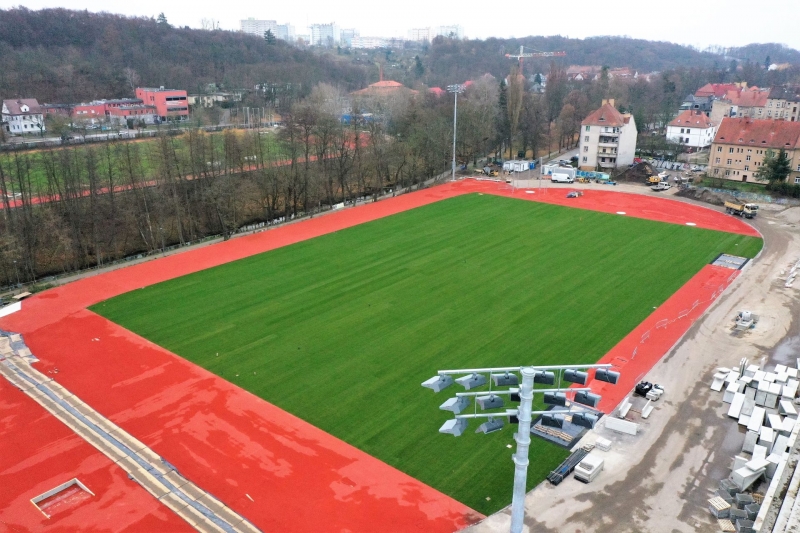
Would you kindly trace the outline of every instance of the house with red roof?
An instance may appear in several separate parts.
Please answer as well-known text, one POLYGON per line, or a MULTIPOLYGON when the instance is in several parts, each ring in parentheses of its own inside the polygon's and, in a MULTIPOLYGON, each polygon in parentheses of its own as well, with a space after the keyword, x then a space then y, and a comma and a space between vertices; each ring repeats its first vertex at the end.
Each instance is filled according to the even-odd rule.
POLYGON ((634 118, 629 113, 622 113, 616 109, 614 99, 603 100, 601 107, 591 113, 582 121, 580 131, 579 166, 581 170, 593 171, 599 168, 605 170, 627 166, 633 164, 635 153, 637 134, 634 118))
POLYGON ((756 120, 749 118, 724 118, 717 132, 711 147, 708 172, 709 176, 738 181, 754 181, 756 173, 768 152, 778 153, 781 149, 785 151, 789 159, 792 171, 787 179, 791 183, 800 184, 800 123, 783 120, 756 120))
POLYGON ((701 110, 694 110, 690 109, 682 112, 667 125, 666 136, 668 140, 685 145, 691 149, 701 149, 710 146, 714 139, 717 129, 709 117, 701 110))
POLYGON ((42 108, 36 99, 11 99, 7 100, 3 100, 0 112, 0 125, 6 133, 15 134, 40 134, 46 131, 42 108))

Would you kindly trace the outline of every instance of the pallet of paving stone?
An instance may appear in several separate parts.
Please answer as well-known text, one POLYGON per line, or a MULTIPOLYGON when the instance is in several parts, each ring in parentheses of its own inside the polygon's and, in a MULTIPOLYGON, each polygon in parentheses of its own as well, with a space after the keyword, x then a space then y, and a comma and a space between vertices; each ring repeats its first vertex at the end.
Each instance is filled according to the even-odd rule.
POLYGON ((708 508, 711 513, 715 518, 719 519, 728 518, 732 507, 731 504, 726 501, 721 497, 717 496, 712 498, 708 500, 708 508))

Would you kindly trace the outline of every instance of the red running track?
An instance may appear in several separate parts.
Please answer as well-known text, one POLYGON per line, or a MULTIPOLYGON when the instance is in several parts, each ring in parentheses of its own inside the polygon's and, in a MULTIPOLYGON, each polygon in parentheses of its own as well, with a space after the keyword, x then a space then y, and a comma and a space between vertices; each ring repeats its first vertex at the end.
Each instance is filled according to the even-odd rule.
MULTIPOLYGON (((531 194, 496 183, 469 180, 449 184, 350 209, 90 277, 39 294, 23 302, 23 310, 0 320, 0 328, 20 333, 41 362, 36 365, 41 372, 56 371, 60 383, 175 465, 182 473, 266 531, 374 531, 390 529, 394 531, 452 531, 482 517, 469 508, 193 364, 86 310, 87 306, 131 290, 466 193, 481 192, 607 212, 625 211, 626 215, 758 236, 750 225, 712 210, 666 199, 589 189, 582 198, 565 199, 566 190, 553 188, 531 194)), ((0 428, 0 453, 10 452, 20 467, 0 470, 6 481, 0 494, 0 520, 28 524, 31 508, 18 504, 35 491, 27 485, 42 487, 54 481, 89 476, 72 460, 58 460, 65 453, 56 446, 46 447, 51 431, 28 417, 0 428), (42 447, 4 449, 10 432, 42 440, 42 447)), ((605 392, 603 410, 610 410, 624 397, 638 378, 650 369, 710 303, 698 304, 686 318, 653 331, 660 317, 674 317, 697 298, 698 291, 715 292, 723 275, 730 276, 730 270, 707 266, 604 358, 624 369, 624 384, 605 392), (643 328, 654 332, 633 358, 628 357, 643 328)), ((165 509, 133 504, 128 510, 131 523, 153 524, 143 529, 165 531, 157 520, 166 520, 165 509)), ((106 514, 101 502, 118 483, 99 484, 98 498, 50 520, 50 525, 72 519, 78 512, 106 514)), ((126 499, 155 502, 137 486, 120 489, 126 499)), ((105 459, 108 476, 127 477, 105 459)), ((49 424, 65 428, 39 410, 49 424)), ((21 400, 19 410, 36 410, 21 400)), ((36 529, 26 524, 23 531, 36 529)))

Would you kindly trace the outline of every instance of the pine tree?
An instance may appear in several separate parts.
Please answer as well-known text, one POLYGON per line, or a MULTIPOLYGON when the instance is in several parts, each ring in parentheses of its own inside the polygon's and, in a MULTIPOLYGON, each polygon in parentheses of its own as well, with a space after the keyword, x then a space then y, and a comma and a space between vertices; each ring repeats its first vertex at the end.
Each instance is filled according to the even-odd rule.
POLYGON ((419 56, 420 55, 416 55, 414 59, 415 59, 415 74, 417 78, 421 78, 424 74, 425 73, 425 69, 423 65, 419 56))
POLYGON ((276 42, 276 38, 272 32, 269 29, 265 31, 264 36, 265 41, 270 45, 274 45, 276 42))
POLYGON ((162 11, 158 16, 156 20, 157 24, 162 25, 160 26, 168 27, 170 26, 164 13, 162 11))

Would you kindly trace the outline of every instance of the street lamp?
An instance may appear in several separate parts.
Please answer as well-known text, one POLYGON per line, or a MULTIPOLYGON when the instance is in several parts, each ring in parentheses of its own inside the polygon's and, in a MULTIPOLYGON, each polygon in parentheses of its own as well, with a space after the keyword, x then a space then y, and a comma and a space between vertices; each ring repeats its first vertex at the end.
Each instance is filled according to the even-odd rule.
POLYGON ((599 418, 595 415, 585 411, 572 410, 575 404, 582 404, 594 408, 600 401, 600 396, 592 393, 590 387, 570 388, 561 386, 562 381, 586 386, 588 379, 587 369, 595 369, 595 380, 615 384, 619 381, 619 373, 609 370, 610 364, 583 365, 529 366, 450 370, 439 371, 436 376, 421 384, 437 393, 457 382, 467 390, 489 384, 490 390, 479 392, 461 392, 441 405, 440 409, 454 412, 455 418, 445 422, 439 431, 459 436, 466 430, 469 419, 478 418, 487 419, 475 432, 486 434, 501 430, 504 426, 502 419, 507 418, 510 424, 518 424, 518 430, 514 437, 518 448, 512 458, 515 465, 510 533, 521 533, 523 525, 532 415, 542 415, 542 425, 563 428, 564 414, 572 414, 572 424, 592 429, 599 418), (565 408, 556 410, 532 411, 534 393, 544 394, 544 403, 565 408), (478 406, 483 411, 502 408, 504 403, 501 397, 508 395, 511 402, 520 402, 519 408, 482 413, 477 412, 478 406), (470 397, 475 397, 475 414, 459 414, 469 406, 470 397), (491 390, 493 381, 495 386, 516 385, 519 381, 516 372, 521 375, 521 385, 504 390, 491 390), (534 389, 536 383, 557 386, 551 389, 534 389), (568 405, 566 393, 575 394, 572 403, 568 405), (453 375, 461 375, 454 380, 453 375))
POLYGON ((17 260, 13 260, 14 268, 17 281, 17 285, 19 288, 20 284, 20 281, 19 274, 17 266, 17 260))
POLYGON ((455 181, 456 155, 456 144, 457 122, 457 100, 458 94, 463 93, 467 87, 462 84, 447 85, 447 91, 454 94, 454 125, 453 140, 452 163, 452 180, 455 181))

